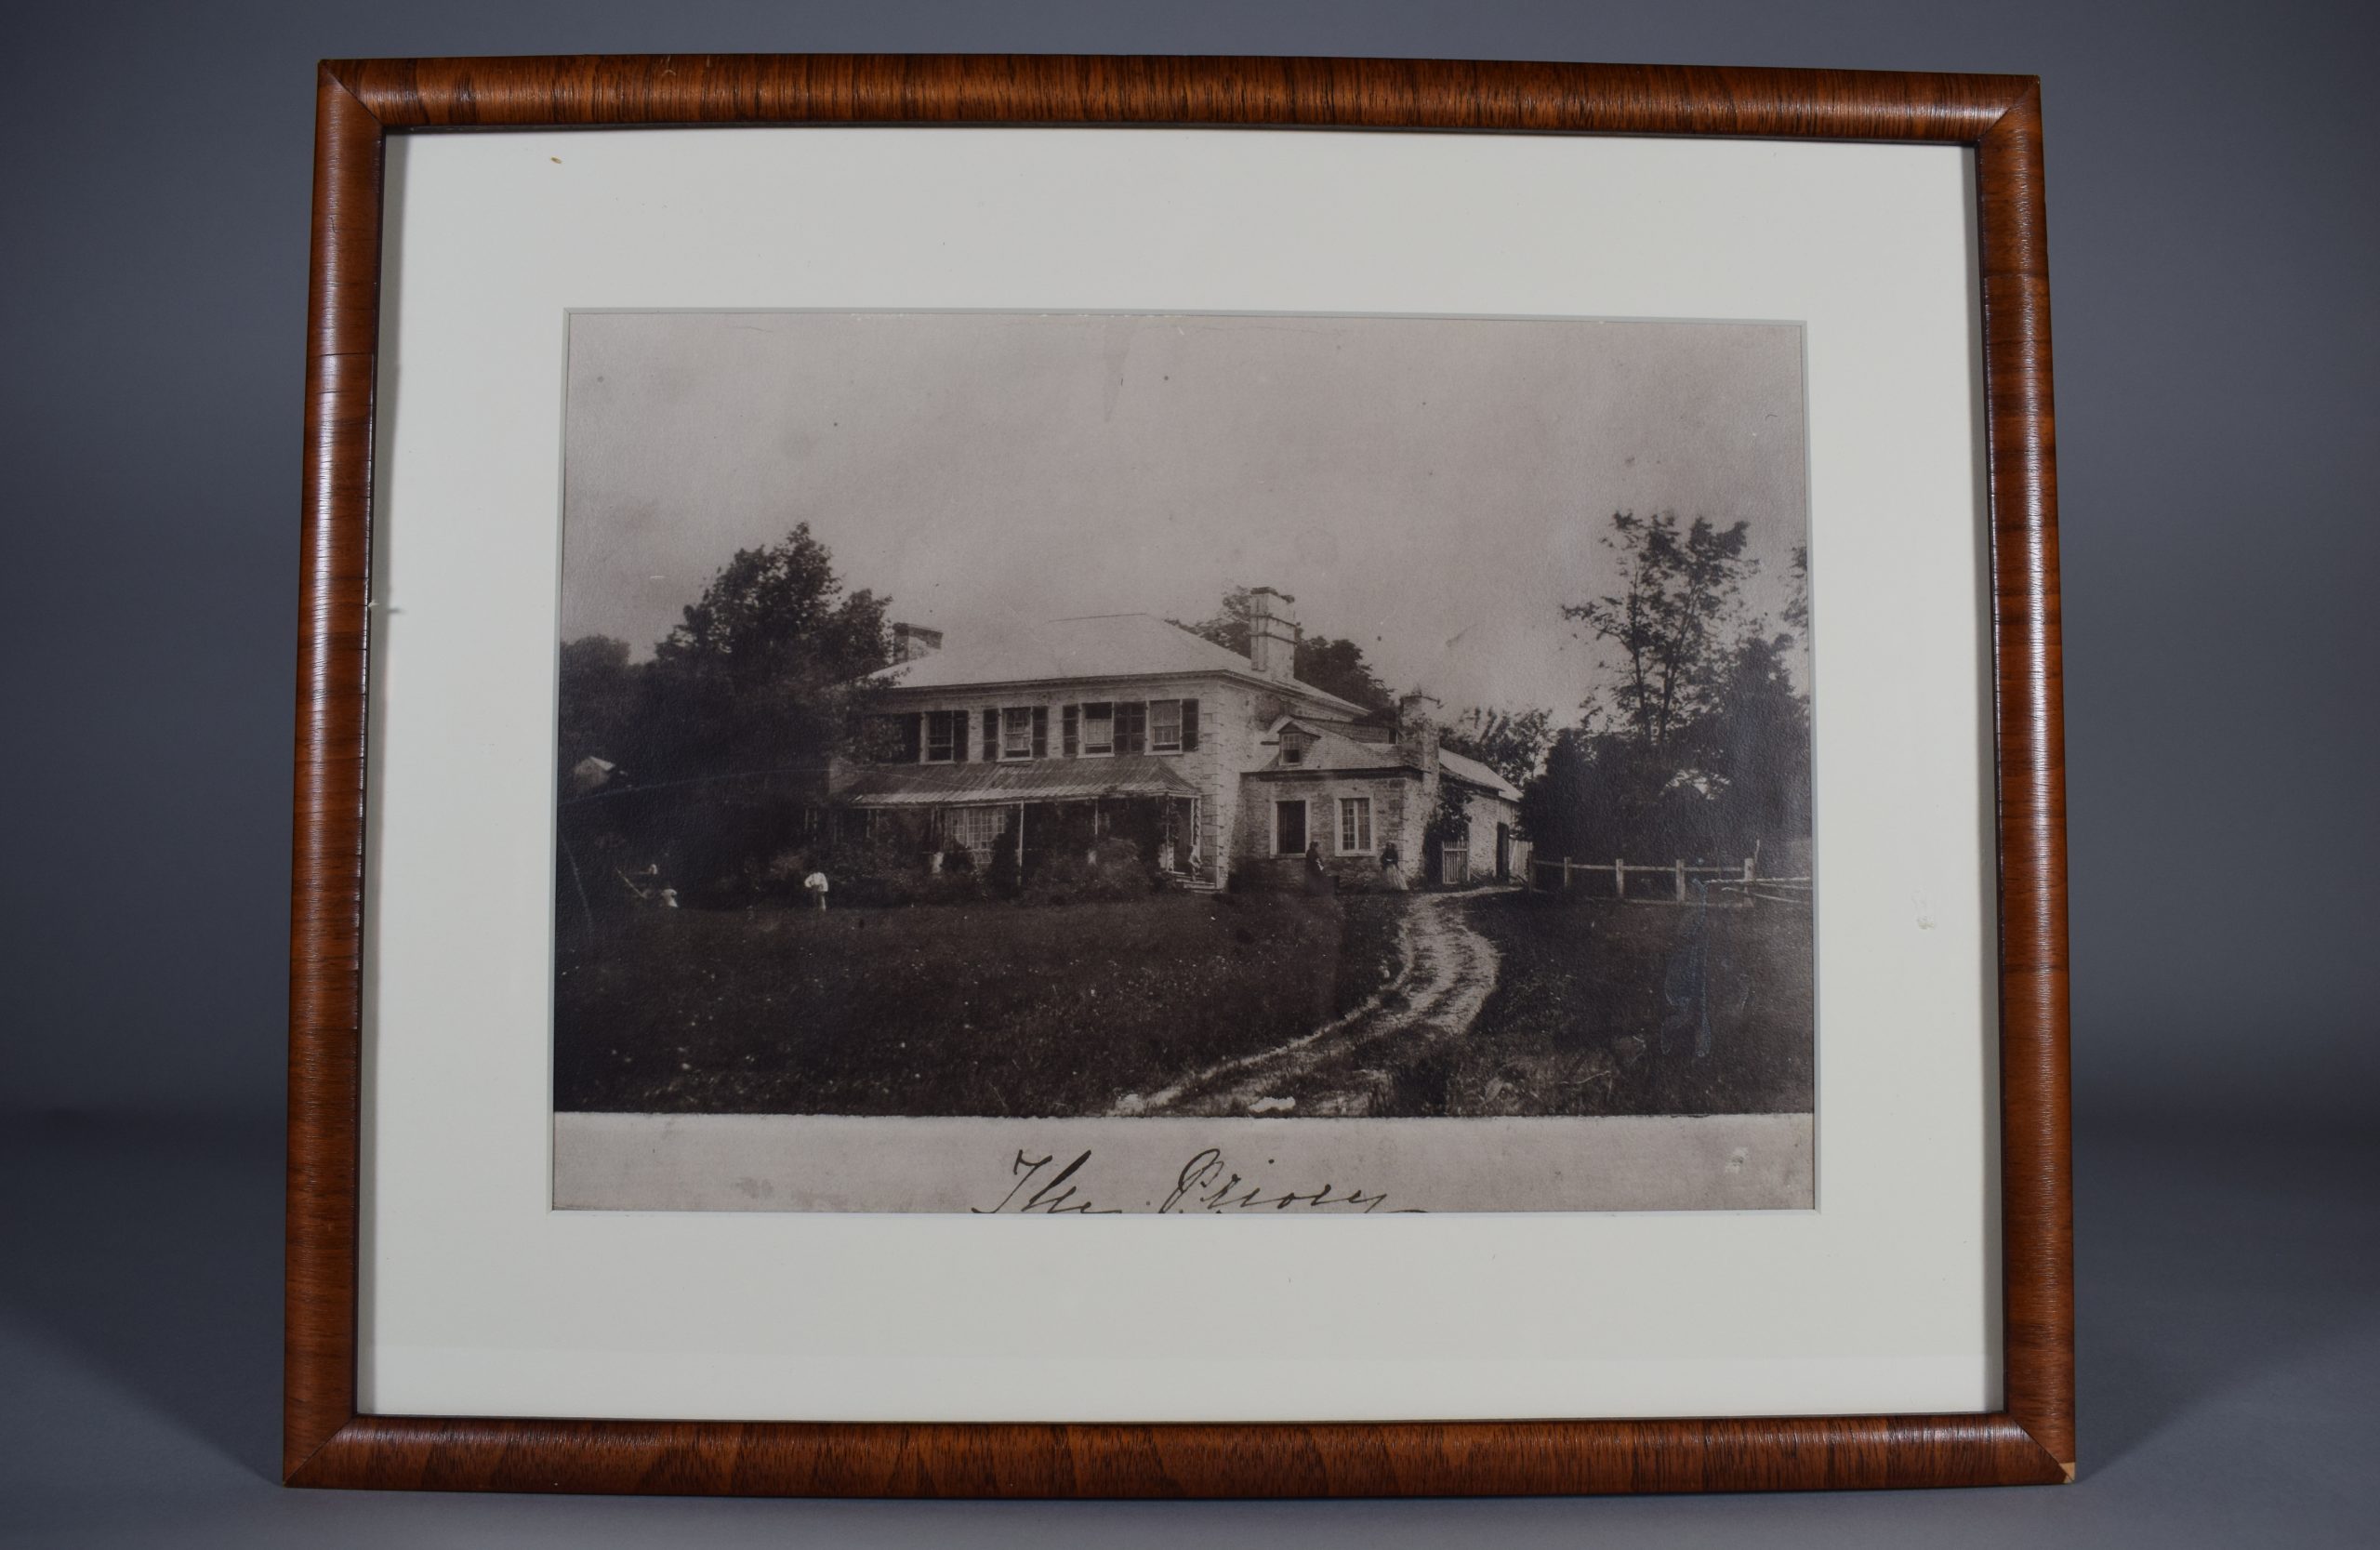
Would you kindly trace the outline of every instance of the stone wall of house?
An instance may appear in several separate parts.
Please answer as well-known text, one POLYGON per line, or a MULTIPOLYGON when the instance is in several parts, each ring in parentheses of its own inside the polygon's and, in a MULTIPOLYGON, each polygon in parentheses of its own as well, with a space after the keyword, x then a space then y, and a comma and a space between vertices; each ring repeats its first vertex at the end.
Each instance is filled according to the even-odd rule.
MULTIPOLYGON (((1309 707, 1288 696, 1222 677, 1170 677, 1025 687, 897 691, 885 702, 885 712, 962 711, 967 717, 970 765, 982 758, 982 715, 985 709, 1039 707, 1048 711, 1048 762, 1064 765, 1063 709, 1087 702, 1190 698, 1199 702, 1199 737, 1197 749, 1159 755, 1200 793, 1200 854, 1202 876, 1217 884, 1227 881, 1232 863, 1244 853, 1235 841, 1242 822, 1242 774, 1275 757, 1266 730, 1284 714, 1309 707)), ((1089 766, 1101 761, 1087 759, 1075 762, 1089 766)))
POLYGON ((1234 844, 1235 867, 1288 885, 1297 884, 1303 871, 1303 855, 1276 853, 1276 803, 1297 800, 1306 804, 1308 839, 1320 844, 1324 867, 1346 887, 1378 887, 1392 881, 1382 866, 1382 851, 1394 846, 1398 860, 1395 882, 1401 886, 1420 877, 1421 833, 1428 817, 1420 771, 1268 773, 1245 779, 1234 844), (1351 850, 1342 847, 1342 799, 1365 799, 1370 802, 1370 845, 1351 850))
MULTIPOLYGON (((1517 829, 1517 805, 1506 800, 1465 786, 1464 812, 1468 827, 1470 875, 1474 881, 1495 879, 1497 827, 1501 824, 1517 829)), ((1523 881, 1515 872, 1513 881, 1523 881)))

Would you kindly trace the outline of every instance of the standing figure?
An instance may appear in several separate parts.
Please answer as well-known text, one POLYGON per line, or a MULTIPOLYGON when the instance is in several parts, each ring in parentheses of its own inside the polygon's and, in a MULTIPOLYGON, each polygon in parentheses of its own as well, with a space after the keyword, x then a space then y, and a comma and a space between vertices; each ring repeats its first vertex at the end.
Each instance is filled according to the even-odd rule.
POLYGON ((814 901, 815 909, 822 912, 826 908, 829 880, 823 870, 814 870, 804 879, 803 885, 814 901))

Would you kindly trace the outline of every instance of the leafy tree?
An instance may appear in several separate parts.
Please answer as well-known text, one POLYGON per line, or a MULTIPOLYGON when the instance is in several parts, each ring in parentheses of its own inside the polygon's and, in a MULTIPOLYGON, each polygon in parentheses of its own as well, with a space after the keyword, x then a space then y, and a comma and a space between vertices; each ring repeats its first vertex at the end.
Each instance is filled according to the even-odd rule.
POLYGON ((558 735, 560 767, 565 778, 575 764, 590 755, 625 766, 638 755, 631 750, 637 738, 643 670, 630 663, 628 643, 607 636, 592 635, 563 643, 560 648, 558 735))
POLYGON ((1699 764, 1717 777, 1718 827, 1729 836, 1780 837, 1808 834, 1810 823, 1811 727, 1808 704, 1793 686, 1786 663, 1791 636, 1746 636, 1733 655, 1717 690, 1717 707, 1696 730, 1699 764))
POLYGON ((1711 709, 1739 616, 1740 587, 1757 566, 1748 552, 1748 524, 1740 521, 1722 530, 1702 517, 1681 528, 1673 512, 1646 518, 1618 511, 1603 542, 1622 558, 1622 590, 1563 609, 1564 616, 1619 649, 1619 682, 1610 694, 1620 714, 1646 749, 1664 749, 1676 733, 1711 709))
POLYGON ((1294 676, 1305 683, 1371 710, 1387 710, 1395 705, 1395 694, 1374 674, 1359 646, 1350 639, 1302 635, 1296 648, 1294 676))
POLYGON ((1441 745, 1488 764, 1518 788, 1534 775, 1554 737, 1552 712, 1541 708, 1517 712, 1489 708, 1474 708, 1441 728, 1441 745))
MULTIPOLYGON (((1393 709, 1395 696, 1375 674, 1358 644, 1352 640, 1301 633, 1294 652, 1293 675, 1305 683, 1375 711, 1393 709)), ((1176 619, 1168 621, 1245 657, 1251 643, 1252 588, 1234 587, 1226 590, 1213 616, 1193 623, 1176 619)))
MULTIPOLYGON (((1789 663, 1793 639, 1746 617, 1739 598, 1756 563, 1747 552, 1747 524, 1720 529, 1701 518, 1683 526, 1668 512, 1644 519, 1619 512, 1605 541, 1622 557, 1620 590, 1563 610, 1566 616, 1611 647, 1607 685, 1586 700, 1581 724, 1554 738, 1541 772, 1524 785, 1522 823, 1544 854, 1735 857, 1763 840, 1808 833, 1810 733, 1807 701, 1793 687, 1789 663)), ((1807 628, 1799 589, 1784 616, 1797 631, 1807 628)), ((1793 575, 1804 578, 1806 560, 1797 549, 1793 575)))
POLYGON ((776 544, 737 551, 683 612, 681 622, 657 646, 650 669, 656 752, 646 756, 682 776, 821 766, 844 747, 873 693, 858 681, 891 661, 883 600, 866 590, 845 593, 827 550, 802 523, 776 544))

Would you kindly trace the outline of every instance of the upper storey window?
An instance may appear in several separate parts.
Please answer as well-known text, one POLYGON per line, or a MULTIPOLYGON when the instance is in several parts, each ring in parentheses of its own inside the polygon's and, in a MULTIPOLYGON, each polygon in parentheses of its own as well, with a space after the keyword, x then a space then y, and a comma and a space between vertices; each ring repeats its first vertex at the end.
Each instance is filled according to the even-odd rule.
POLYGON ((927 713, 924 719, 923 761, 927 762, 953 762, 966 758, 967 713, 963 711, 935 711, 927 713))
POLYGON ((1032 759, 1035 755, 1034 737, 1036 712, 1032 708, 1006 708, 1000 713, 1000 736, 998 756, 1002 761, 1032 759))
POLYGON ((1157 700, 1148 703, 1147 735, 1148 748, 1151 752, 1175 752, 1183 749, 1183 702, 1179 700, 1157 700))

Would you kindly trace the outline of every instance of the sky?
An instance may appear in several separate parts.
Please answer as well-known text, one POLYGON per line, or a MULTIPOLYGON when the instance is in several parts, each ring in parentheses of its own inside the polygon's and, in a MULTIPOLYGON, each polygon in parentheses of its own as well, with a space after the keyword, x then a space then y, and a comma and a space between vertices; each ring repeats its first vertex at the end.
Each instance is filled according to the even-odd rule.
POLYGON ((1806 534, 1802 333, 1794 324, 1180 315, 602 312, 573 316, 568 364, 562 634, 618 636, 642 659, 734 550, 774 541, 806 521, 848 586, 891 597, 890 618, 944 629, 947 643, 1038 620, 1130 611, 1201 620, 1229 587, 1267 585, 1290 595, 1306 633, 1354 638, 1391 688, 1430 693, 1447 709, 1547 707, 1565 723, 1600 680, 1607 648, 1584 639, 1561 608, 1615 590, 1618 566, 1601 541, 1616 510, 1747 522, 1760 570, 1747 601, 1773 619, 1790 594, 1790 556, 1806 534))

